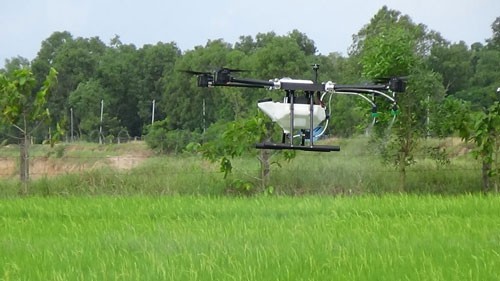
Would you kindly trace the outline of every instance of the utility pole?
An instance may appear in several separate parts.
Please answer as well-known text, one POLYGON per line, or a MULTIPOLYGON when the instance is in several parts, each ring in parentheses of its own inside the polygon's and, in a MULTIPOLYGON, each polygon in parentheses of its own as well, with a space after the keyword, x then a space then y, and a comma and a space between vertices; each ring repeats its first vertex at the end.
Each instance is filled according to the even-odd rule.
POLYGON ((100 118, 99 137, 99 144, 102 144, 103 143, 102 136, 102 130, 103 114, 103 108, 104 104, 102 99, 101 101, 101 105, 100 118))
POLYGON ((206 127, 206 109, 205 98, 203 98, 202 112, 203 116, 203 135, 205 135, 206 127))
POLYGON ((73 109, 71 106, 70 111, 70 132, 71 130, 70 137, 70 142, 73 142, 74 138, 73 133, 74 128, 73 125, 73 109))
POLYGON ((155 100, 153 100, 152 103, 152 113, 151 124, 152 126, 154 122, 155 110, 155 100))

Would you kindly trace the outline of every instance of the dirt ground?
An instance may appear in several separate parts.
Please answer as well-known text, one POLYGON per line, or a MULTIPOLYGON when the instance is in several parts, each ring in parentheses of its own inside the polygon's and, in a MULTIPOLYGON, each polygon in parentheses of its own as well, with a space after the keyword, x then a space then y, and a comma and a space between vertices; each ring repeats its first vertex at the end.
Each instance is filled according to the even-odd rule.
MULTIPOLYGON (((80 158, 72 156, 64 156, 60 158, 52 157, 32 157, 30 160, 30 177, 34 179, 44 177, 48 177, 71 173, 79 173, 90 170, 108 167, 118 170, 130 170, 144 162, 147 158, 151 156, 151 152, 140 149, 132 149, 131 151, 122 153, 118 156, 106 156, 96 151, 95 157, 88 157, 80 158)), ((17 157, 0 157, 0 179, 14 178, 18 177, 19 161, 17 157)), ((66 150, 70 152, 80 148, 70 147, 66 150)))

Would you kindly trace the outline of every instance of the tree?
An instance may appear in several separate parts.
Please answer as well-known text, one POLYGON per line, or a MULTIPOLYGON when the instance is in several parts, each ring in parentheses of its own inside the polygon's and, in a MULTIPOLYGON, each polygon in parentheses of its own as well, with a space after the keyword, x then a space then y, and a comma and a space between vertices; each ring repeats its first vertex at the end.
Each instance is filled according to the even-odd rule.
MULTIPOLYGON (((290 160, 295 157, 295 151, 274 151, 265 149, 259 150, 256 154, 254 146, 256 143, 269 142, 276 131, 275 124, 261 113, 255 116, 230 122, 226 124, 226 128, 220 137, 204 144, 201 148, 204 157, 214 162, 219 162, 220 167, 220 171, 224 173, 225 180, 233 170, 232 159, 244 155, 255 155, 259 163, 260 168, 258 176, 256 178, 258 182, 258 191, 263 191, 270 187, 268 185, 271 171, 271 159, 275 159, 272 163, 279 165, 279 160, 277 159, 279 155, 284 156, 282 159, 290 160)), ((247 181, 241 179, 237 179, 230 183, 235 188, 246 193, 255 191, 254 185, 247 181)))
POLYGON ((139 98, 142 94, 140 81, 142 76, 140 67, 140 60, 136 46, 131 44, 130 45, 122 44, 116 36, 110 49, 108 47, 102 57, 96 72, 95 77, 104 90, 111 98, 108 103, 108 108, 112 109, 114 114, 120 121, 120 125, 128 130, 128 133, 133 136, 141 136, 142 121, 139 115, 138 104, 139 98))
POLYGON ((500 165, 499 161, 500 149, 500 95, 499 91, 500 83, 500 71, 498 67, 500 63, 500 16, 492 25, 493 35, 485 47, 480 46, 476 46, 476 60, 474 63, 474 74, 471 80, 471 89, 461 92, 460 94, 469 98, 479 111, 471 123, 466 123, 462 126, 461 135, 464 140, 474 142, 476 146, 474 153, 476 157, 481 159, 482 165, 482 172, 483 192, 494 190, 498 193, 498 187, 500 183, 500 165))
POLYGON ((105 44, 98 38, 83 38, 79 37, 63 44, 58 50, 51 65, 58 70, 58 82, 57 86, 54 90, 54 94, 49 97, 48 106, 53 115, 54 120, 60 120, 66 117, 69 110, 68 105, 68 100, 70 93, 76 89, 80 83, 85 82, 94 77, 102 56, 105 50, 105 44))
POLYGON ((488 44, 489 47, 498 50, 500 50, 500 17, 497 17, 491 26, 492 30, 493 33, 491 38, 487 40, 488 44))
MULTIPOLYGON (((139 83, 140 94, 138 97, 138 114, 141 120, 141 126, 137 131, 143 132, 143 126, 150 123, 152 111, 152 102, 154 99, 156 103, 162 104, 163 93, 166 86, 166 78, 173 74, 175 62, 182 55, 175 43, 170 43, 166 44, 161 42, 155 45, 146 45, 138 50, 139 61, 139 65, 135 66, 139 69, 140 80, 139 83)), ((155 119, 158 120, 164 119, 167 113, 158 108, 155 112, 155 119)))
POLYGON ((408 16, 403 16, 398 12, 383 7, 372 19, 370 24, 364 27, 355 38, 352 51, 360 63, 362 75, 370 79, 382 77, 410 76, 406 93, 397 96, 397 103, 400 114, 396 118, 391 131, 393 135, 388 145, 383 146, 383 154, 386 159, 391 161, 399 170, 400 178, 400 191, 406 191, 406 171, 408 166, 414 163, 414 152, 420 138, 426 135, 428 126, 426 122, 431 101, 436 102, 444 97, 440 77, 425 68, 423 61, 426 47, 429 43, 429 36, 426 36, 426 28, 422 25, 415 25, 408 16))
MULTIPOLYGON (((115 112, 108 106, 117 102, 114 98, 107 93, 97 80, 92 79, 88 81, 80 83, 76 90, 72 91, 69 96, 68 103, 73 112, 74 120, 79 136, 82 138, 86 136, 90 140, 95 141, 99 136, 96 132, 99 132, 99 128, 101 128, 109 135, 113 135, 117 136, 121 128, 119 124, 119 120, 115 112), (100 119, 101 101, 105 107, 103 111, 103 122, 101 123, 100 119)), ((105 137, 102 134, 100 137, 105 137)))
POLYGON ((357 56, 365 50, 365 42, 372 37, 378 37, 380 33, 386 32, 391 27, 397 26, 406 30, 415 28, 415 24, 411 21, 410 17, 406 15, 402 15, 399 11, 389 9, 387 6, 383 6, 371 19, 369 24, 365 25, 357 34, 353 35, 353 43, 350 48, 349 52, 351 56, 357 56))
POLYGON ((58 83, 52 91, 54 93, 48 97, 47 106, 52 114, 52 128, 57 123, 65 123, 62 121, 68 119, 69 106, 68 101, 70 93, 76 89, 80 83, 85 82, 95 76, 96 71, 106 47, 102 41, 97 37, 87 38, 74 38, 69 32, 55 32, 42 42, 42 46, 36 57, 32 63, 32 69, 37 81, 37 86, 42 85, 45 75, 49 70, 52 67, 58 70, 58 83))
POLYGON ((25 184, 20 192, 24 194, 28 192, 27 187, 27 183, 29 179, 29 151, 30 137, 32 133, 41 123, 49 118, 49 112, 46 106, 49 90, 55 85, 57 73, 55 69, 51 68, 41 88, 37 92, 36 87, 36 80, 30 69, 25 68, 14 71, 12 77, 7 77, 4 75, 0 75, 0 111, 2 115, 2 121, 15 128, 19 132, 20 150, 20 179, 25 184))
POLYGON ((5 73, 3 74, 9 73, 13 73, 15 70, 29 67, 31 65, 30 64, 29 60, 23 57, 19 56, 10 59, 6 59, 5 61, 5 65, 4 69, 0 69, 0 73, 5 73))
MULTIPOLYGON (((205 123, 205 129, 217 120, 231 120, 234 116, 226 116, 228 105, 223 97, 225 95, 220 88, 214 89, 198 88, 195 81, 196 77, 191 77, 180 71, 176 71, 164 76, 165 85, 164 95, 158 105, 165 114, 169 121, 170 126, 174 129, 191 130, 203 130, 205 123), (202 110, 204 105, 205 111, 202 110)), ((179 59, 175 62, 175 69, 180 70, 214 71, 221 67, 239 68, 239 65, 235 65, 230 60, 231 46, 222 40, 208 41, 205 47, 199 46, 192 50, 187 52, 179 59)))
POLYGON ((301 32, 296 29, 293 30, 293 31, 288 34, 288 37, 295 40, 297 44, 302 51, 306 56, 312 56, 316 54, 317 50, 317 49, 313 40, 309 38, 308 38, 306 34, 301 32))
POLYGON ((461 127, 461 136, 464 140, 474 142, 476 145, 474 152, 474 156, 481 159, 482 165, 482 178, 483 192, 496 191, 494 192, 499 193, 500 177, 500 102, 496 101, 486 110, 478 113, 474 118, 472 118, 470 123, 464 123, 461 127))
POLYGON ((455 44, 437 44, 432 47, 431 54, 428 59, 428 63, 433 71, 441 74, 443 78, 443 84, 448 95, 453 95, 459 91, 465 89, 469 86, 470 76, 473 74, 472 69, 472 53, 464 42, 460 42, 455 44))
POLYGON ((265 39, 266 44, 258 48, 251 57, 250 67, 256 71, 256 75, 270 79, 274 78, 291 77, 291 78, 302 77, 306 74, 310 73, 310 63, 307 56, 298 44, 296 39, 286 36, 280 37, 270 37, 265 39))

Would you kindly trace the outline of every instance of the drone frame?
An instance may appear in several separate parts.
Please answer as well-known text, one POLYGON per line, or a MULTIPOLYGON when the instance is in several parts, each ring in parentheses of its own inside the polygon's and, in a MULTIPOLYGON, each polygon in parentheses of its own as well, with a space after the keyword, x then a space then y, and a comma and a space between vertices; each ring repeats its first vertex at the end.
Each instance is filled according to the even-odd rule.
MULTIPOLYGON (((300 80, 287 78, 267 80, 263 80, 244 78, 238 78, 231 75, 232 72, 242 72, 242 70, 223 68, 211 73, 207 72, 183 71, 198 76, 197 85, 200 87, 221 87, 266 88, 272 90, 285 90, 286 104, 289 104, 290 129, 288 138, 284 129, 281 143, 264 142, 255 144, 256 149, 291 150, 297 150, 323 152, 340 151, 340 146, 322 145, 318 145, 314 144, 314 122, 313 118, 314 112, 314 94, 326 93, 351 94, 360 96, 367 99, 363 94, 378 94, 392 101, 394 108, 397 108, 395 97, 395 93, 405 91, 405 80, 398 78, 390 78, 386 84, 358 85, 342 85, 336 84, 330 81, 322 83, 317 83, 317 72, 320 66, 314 63, 313 68, 315 72, 316 81, 306 80, 300 80), (302 129, 302 139, 300 145, 293 144, 293 136, 295 120, 294 121, 296 100, 295 91, 303 91, 309 105, 309 130, 302 129), (393 93, 393 97, 385 93, 385 91, 389 91, 393 93), (307 135, 308 143, 304 143, 307 135)), ((372 102, 372 113, 377 107, 372 102)))

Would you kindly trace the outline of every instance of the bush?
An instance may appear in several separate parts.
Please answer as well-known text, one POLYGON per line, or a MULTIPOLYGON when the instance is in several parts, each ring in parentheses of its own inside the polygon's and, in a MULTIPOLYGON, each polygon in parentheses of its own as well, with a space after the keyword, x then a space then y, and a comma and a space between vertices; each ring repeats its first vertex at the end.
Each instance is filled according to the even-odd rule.
POLYGON ((196 132, 192 132, 188 130, 170 129, 168 119, 164 119, 166 120, 156 122, 146 128, 145 140, 148 146, 152 149, 161 153, 177 153, 182 152, 187 145, 192 142, 199 142, 201 138, 200 134, 196 132))

